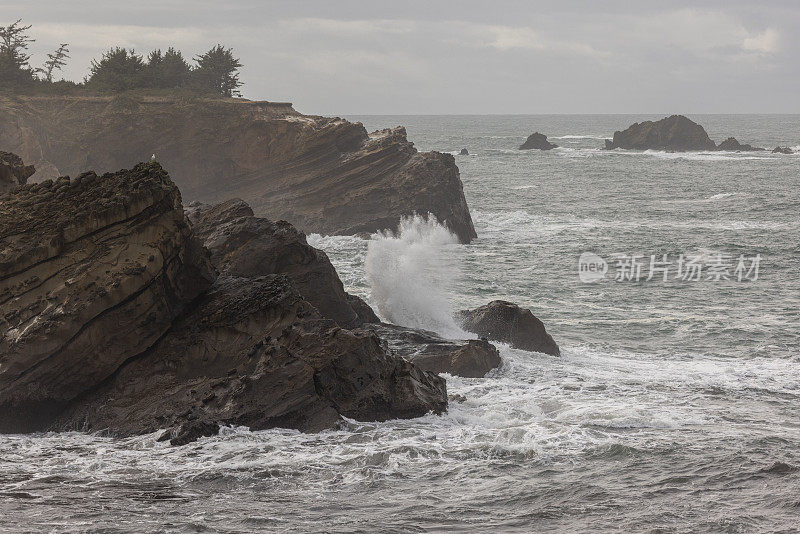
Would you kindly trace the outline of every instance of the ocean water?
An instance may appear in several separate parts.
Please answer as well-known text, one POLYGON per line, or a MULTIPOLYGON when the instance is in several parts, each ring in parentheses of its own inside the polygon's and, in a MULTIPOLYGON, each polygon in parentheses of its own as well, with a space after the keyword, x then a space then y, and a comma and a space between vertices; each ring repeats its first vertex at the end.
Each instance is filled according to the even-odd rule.
MULTIPOLYGON (((442 226, 420 218, 404 221, 400 234, 369 238, 311 235, 308 242, 327 251, 348 290, 366 298, 386 320, 463 337, 450 312, 501 297, 531 308, 562 347, 561 358, 500 347, 504 364, 482 380, 448 377, 448 392, 464 396, 444 415, 381 423, 348 422, 347 429, 308 435, 286 430, 253 432, 237 427, 179 449, 155 442, 157 434, 126 439, 76 433, 0 437, 0 531, 183 532, 279 531, 284 532, 380 532, 492 530, 506 532, 796 532, 800 499, 800 156, 765 153, 685 153, 602 151, 603 139, 634 122, 661 116, 351 116, 371 130, 404 124, 418 149, 456 153, 466 147, 471 155, 456 157, 479 238, 469 245, 459 245, 442 226), (608 261, 609 273, 597 283, 583 283, 579 275, 579 257, 588 251, 608 261), (548 152, 516 150, 533 130, 544 133, 562 147, 548 152), (676 278, 680 255, 704 266, 700 280, 676 278), (643 266, 640 280, 614 280, 634 255, 643 266), (651 255, 662 261, 667 253, 669 273, 646 281, 651 255), (740 256, 751 273, 739 282, 736 269, 740 256), (728 279, 711 275, 717 257, 728 279), (758 255, 758 276, 750 269, 758 255)), ((800 116, 693 116, 717 142, 729 136, 758 146, 800 146, 800 116)))

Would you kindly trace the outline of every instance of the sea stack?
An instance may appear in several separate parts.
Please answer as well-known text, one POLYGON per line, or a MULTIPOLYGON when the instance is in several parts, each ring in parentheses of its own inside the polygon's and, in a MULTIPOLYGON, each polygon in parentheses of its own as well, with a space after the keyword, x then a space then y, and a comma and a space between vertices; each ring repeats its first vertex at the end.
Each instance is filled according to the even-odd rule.
POLYGON ((462 310, 456 314, 456 319, 460 321, 463 328, 468 331, 498 342, 507 343, 513 347, 528 351, 539 352, 555 356, 560 356, 560 349, 552 337, 546 330, 544 324, 528 310, 510 302, 499 300, 494 300, 483 306, 470 310, 462 310))
POLYGON ((633 124, 623 131, 616 131, 612 140, 606 140, 605 149, 663 150, 668 151, 692 151, 715 150, 716 146, 702 126, 681 115, 674 115, 657 121, 648 121, 633 124))
POLYGON ((469 153, 467 149, 466 148, 462 148, 459 154, 460 155, 469 155, 469 153))
POLYGON ((532 149, 545 150, 550 150, 558 147, 558 145, 548 142, 547 137, 543 134, 536 132, 529 136, 523 144, 518 148, 521 150, 528 150, 532 149))
POLYGON ((779 146, 772 150, 772 153, 791 154, 795 153, 794 152, 791 148, 787 147, 781 147, 779 146))

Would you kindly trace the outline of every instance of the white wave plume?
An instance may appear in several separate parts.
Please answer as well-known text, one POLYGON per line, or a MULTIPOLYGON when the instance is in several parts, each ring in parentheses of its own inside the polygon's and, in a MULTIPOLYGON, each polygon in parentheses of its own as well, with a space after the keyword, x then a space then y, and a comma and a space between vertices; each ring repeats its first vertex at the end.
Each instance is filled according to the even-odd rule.
POLYGON ((387 231, 374 234, 368 246, 365 262, 366 279, 371 289, 371 299, 384 319, 401 326, 431 330, 447 337, 464 337, 464 333, 455 323, 447 296, 447 289, 459 273, 457 262, 447 260, 446 249, 458 243, 458 239, 430 213, 427 218, 417 215, 401 219, 397 233, 387 231))

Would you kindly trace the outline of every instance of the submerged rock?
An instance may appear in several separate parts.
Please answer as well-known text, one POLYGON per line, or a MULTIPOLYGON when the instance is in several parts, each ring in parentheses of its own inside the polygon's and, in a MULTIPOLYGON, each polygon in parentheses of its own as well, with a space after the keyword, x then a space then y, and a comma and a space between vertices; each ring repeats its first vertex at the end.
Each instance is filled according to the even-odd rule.
POLYGON ((781 147, 779 146, 772 150, 772 153, 793 154, 794 152, 791 148, 787 147, 781 147))
POLYGON ((689 151, 696 150, 714 150, 716 146, 702 126, 681 115, 674 115, 654 122, 649 120, 641 123, 635 123, 623 131, 615 131, 612 141, 606 140, 605 149, 613 149, 617 148, 643 150, 689 151))
POLYGON ((741 144, 733 137, 729 137, 718 145, 717 149, 723 151, 764 151, 764 148, 754 147, 748 144, 741 144))
POLYGON ((246 425, 252 428, 289 427, 311 432, 336 425, 343 416, 366 421, 415 416, 447 409, 445 381, 392 353, 373 332, 345 330, 318 311, 317 305, 334 319, 338 311, 351 312, 342 323, 369 314, 365 309, 354 310, 326 256, 318 254, 291 225, 255 218, 243 203, 226 203, 203 215, 196 209, 198 232, 213 245, 211 255, 203 248, 184 213, 178 189, 158 163, 153 162, 99 177, 93 173, 36 184, 5 195, 0 216, 0 433, 71 429, 106 430, 118 434, 136 434, 171 428, 165 438, 181 444, 215 432, 222 425, 246 425), (317 304, 311 305, 294 286, 292 275, 317 304), (226 274, 217 280, 212 261, 226 274))
POLYGON ((0 193, 16 190, 27 182, 27 179, 35 173, 35 169, 33 165, 25 165, 20 157, 12 153, 0 151, 0 193))
POLYGON ((465 310, 458 312, 456 318, 461 321, 462 327, 466 330, 495 341, 506 343, 515 348, 557 356, 561 354, 558 346, 551 336, 547 333, 543 323, 528 310, 506 301, 496 300, 483 306, 470 310, 465 310))
POLYGON ((288 221, 302 231, 332 235, 395 230, 402 216, 432 214, 465 243, 476 237, 454 156, 437 152, 418 152, 402 127, 368 133, 361 123, 352 123, 343 119, 304 115, 295 111, 289 103, 281 103, 204 99, 193 101, 158 98, 103 98, 46 97, 9 99, 0 96, 0 137, 8 147, 54 178, 60 174, 76 174, 89 167, 108 169, 124 168, 155 153, 188 199, 214 203, 234 197, 243 198, 259 216, 288 221))
POLYGON ((542 150, 550 150, 558 147, 558 145, 548 142, 546 135, 535 132, 529 136, 523 144, 518 148, 521 150, 535 149, 542 150))
POLYGON ((211 259, 221 275, 250 278, 273 274, 287 274, 302 297, 316 307, 323 317, 334 320, 342 327, 355 327, 367 322, 380 322, 369 306, 358 298, 347 294, 334 268, 325 252, 308 245, 304 234, 285 221, 274 222, 253 216, 253 212, 245 202, 238 198, 212 206, 193 202, 187 209, 195 234, 202 239, 211 254, 211 259))

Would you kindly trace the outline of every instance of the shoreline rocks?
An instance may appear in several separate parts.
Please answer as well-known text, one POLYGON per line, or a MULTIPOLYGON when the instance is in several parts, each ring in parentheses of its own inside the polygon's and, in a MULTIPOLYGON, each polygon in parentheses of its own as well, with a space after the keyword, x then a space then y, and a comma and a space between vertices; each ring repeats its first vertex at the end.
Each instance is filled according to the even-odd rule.
POLYGON ((779 146, 772 150, 772 153, 778 153, 785 154, 790 155, 788 154, 793 154, 794 152, 791 148, 787 147, 781 147, 779 146))
POLYGON ((550 150, 558 147, 558 145, 548 142, 547 137, 543 134, 536 132, 529 136, 523 144, 518 148, 521 150, 528 150, 532 149, 545 150, 550 150))
POLYGON ((165 436, 177 445, 217 431, 220 425, 246 425, 254 429, 277 427, 314 431, 338 425, 344 417, 365 420, 414 417, 447 409, 445 380, 392 353, 373 331, 343 329, 333 318, 349 325, 371 319, 368 305, 346 294, 326 255, 307 245, 304 235, 285 223, 258 219, 243 202, 234 201, 207 209, 193 206, 194 228, 184 212, 178 188, 157 162, 99 176, 90 172, 27 186, 3 195, 0 213, 0 433, 75 429, 127 435, 171 429, 165 436), (210 253, 203 247, 198 235, 211 245, 210 253))
POLYGON ((456 318, 465 330, 475 333, 490 340, 507 343, 514 348, 556 356, 560 356, 560 350, 557 344, 546 330, 543 323, 528 310, 510 302, 499 300, 495 300, 483 306, 470 310, 462 310, 456 314, 456 318))

